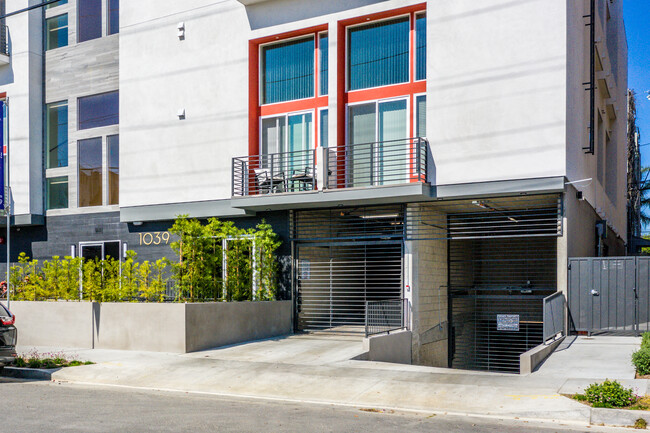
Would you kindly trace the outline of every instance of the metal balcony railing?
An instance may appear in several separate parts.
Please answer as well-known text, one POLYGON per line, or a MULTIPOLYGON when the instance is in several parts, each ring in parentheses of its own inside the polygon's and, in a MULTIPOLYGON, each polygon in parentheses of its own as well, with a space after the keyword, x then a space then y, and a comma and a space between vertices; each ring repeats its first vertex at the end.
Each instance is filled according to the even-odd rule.
POLYGON ((0 54, 6 55, 8 56, 9 54, 8 37, 8 32, 7 27, 4 23, 0 23, 0 54))
POLYGON ((388 185, 427 181, 428 141, 424 138, 417 137, 404 139, 370 143, 356 144, 334 147, 326 149, 326 160, 327 188, 331 189, 388 185))
POLYGON ((325 164, 317 171, 315 149, 233 158, 232 169, 232 196, 246 196, 317 190, 317 172, 321 173, 324 178, 321 185, 329 189, 334 189, 402 184, 427 181, 428 157, 428 141, 423 138, 408 138, 399 140, 347 145, 323 149, 318 164, 325 164))
POLYGON ((243 196, 302 191, 311 191, 316 189, 316 179, 315 150, 308 150, 233 158, 232 171, 232 196, 243 196))

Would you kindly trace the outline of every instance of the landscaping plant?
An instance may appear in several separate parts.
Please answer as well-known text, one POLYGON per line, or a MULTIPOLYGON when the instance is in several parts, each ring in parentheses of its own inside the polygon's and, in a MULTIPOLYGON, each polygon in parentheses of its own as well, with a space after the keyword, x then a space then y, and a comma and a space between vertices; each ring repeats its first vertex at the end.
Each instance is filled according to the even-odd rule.
POLYGON ((602 383, 595 383, 586 388, 583 394, 579 394, 573 397, 577 400, 590 402, 593 407, 614 408, 621 408, 630 406, 636 403, 639 397, 635 395, 633 389, 629 388, 625 388, 617 381, 606 380, 602 383))
POLYGON ((281 243, 269 224, 263 222, 254 228, 242 229, 235 226, 233 222, 210 218, 205 225, 198 220, 179 217, 169 231, 178 238, 169 245, 179 256, 177 263, 164 258, 154 261, 137 262, 135 252, 127 251, 124 259, 108 257, 103 260, 53 256, 51 260, 42 261, 31 259, 24 252, 19 255, 17 264, 12 265, 10 281, 14 300, 40 301, 51 300, 81 300, 103 302, 162 302, 166 300, 166 292, 172 277, 176 287, 176 302, 273 300, 277 298, 279 265, 275 253, 281 243))
POLYGON ((35 349, 26 354, 22 354, 15 358, 14 364, 16 367, 40 369, 40 368, 49 369, 95 364, 93 362, 87 361, 80 361, 76 355, 70 356, 66 355, 62 352, 55 352, 39 353, 35 349))

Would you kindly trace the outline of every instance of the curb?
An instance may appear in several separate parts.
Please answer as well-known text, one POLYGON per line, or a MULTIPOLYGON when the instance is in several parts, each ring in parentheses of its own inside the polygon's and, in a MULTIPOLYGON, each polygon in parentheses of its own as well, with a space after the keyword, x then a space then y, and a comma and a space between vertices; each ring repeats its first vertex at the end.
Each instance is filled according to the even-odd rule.
POLYGON ((607 426, 624 427, 633 427, 637 419, 644 419, 650 426, 650 411, 603 408, 591 408, 590 422, 594 425, 599 425, 603 424, 607 426))
POLYGON ((0 372, 0 376, 20 379, 41 380, 45 380, 49 381, 52 380, 52 374, 58 370, 54 369, 49 370, 43 369, 35 369, 15 367, 4 367, 0 372))

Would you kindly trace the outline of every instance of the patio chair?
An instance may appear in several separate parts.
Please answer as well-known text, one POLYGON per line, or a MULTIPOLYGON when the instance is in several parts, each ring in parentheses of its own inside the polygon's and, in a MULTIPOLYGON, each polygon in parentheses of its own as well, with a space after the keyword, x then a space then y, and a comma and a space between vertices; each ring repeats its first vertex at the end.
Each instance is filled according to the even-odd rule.
POLYGON ((265 168, 254 169, 256 180, 261 194, 266 194, 280 192, 286 190, 286 179, 283 172, 278 172, 271 174, 269 169, 265 168))

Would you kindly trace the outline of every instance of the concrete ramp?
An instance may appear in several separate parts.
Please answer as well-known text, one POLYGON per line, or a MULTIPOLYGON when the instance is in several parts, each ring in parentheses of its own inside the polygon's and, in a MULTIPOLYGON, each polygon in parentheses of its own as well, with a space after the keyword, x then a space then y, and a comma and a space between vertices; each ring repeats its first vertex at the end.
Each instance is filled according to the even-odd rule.
POLYGON ((364 354, 362 335, 347 334, 343 333, 320 332, 314 333, 299 334, 257 341, 182 355, 186 357, 215 359, 233 361, 275 363, 308 365, 327 365, 356 358, 364 354))

